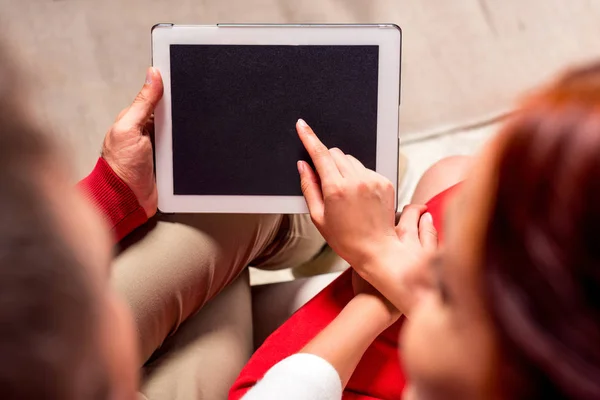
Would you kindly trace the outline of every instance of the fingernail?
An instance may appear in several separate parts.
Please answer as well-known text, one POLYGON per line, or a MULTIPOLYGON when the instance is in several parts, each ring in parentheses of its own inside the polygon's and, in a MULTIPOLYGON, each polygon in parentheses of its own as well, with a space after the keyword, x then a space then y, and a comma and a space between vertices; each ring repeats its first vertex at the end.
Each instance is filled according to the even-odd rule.
POLYGON ((433 219, 431 214, 429 212, 425 212, 422 217, 424 220, 424 222, 433 223, 433 219))
POLYGON ((298 161, 297 164, 297 168, 299 173, 302 174, 304 172, 305 166, 303 162, 302 161, 298 161))
POLYGON ((308 127, 308 124, 302 119, 298 119, 297 123, 300 127, 304 128, 308 127))
POLYGON ((145 83, 146 84, 148 85, 152 83, 153 71, 154 69, 155 68, 151 67, 147 69, 147 71, 145 83))

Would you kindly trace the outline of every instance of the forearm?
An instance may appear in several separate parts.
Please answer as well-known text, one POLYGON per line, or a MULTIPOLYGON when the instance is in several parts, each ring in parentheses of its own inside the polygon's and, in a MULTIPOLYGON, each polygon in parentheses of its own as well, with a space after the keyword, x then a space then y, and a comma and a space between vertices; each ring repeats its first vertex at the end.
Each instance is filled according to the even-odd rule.
POLYGON ((381 299, 369 294, 359 294, 350 301, 333 321, 301 350, 301 353, 309 353, 319 356, 331 364, 339 374, 343 388, 347 384, 363 354, 380 333, 390 326, 393 321, 390 309, 381 299))

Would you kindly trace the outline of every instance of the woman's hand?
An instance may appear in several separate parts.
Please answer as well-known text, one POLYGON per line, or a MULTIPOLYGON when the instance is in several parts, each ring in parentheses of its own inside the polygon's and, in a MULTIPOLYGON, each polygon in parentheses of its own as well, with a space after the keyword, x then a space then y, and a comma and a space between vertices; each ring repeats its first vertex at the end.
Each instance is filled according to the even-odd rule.
POLYGON ((431 288, 431 269, 428 264, 431 257, 437 249, 437 232, 433 224, 432 215, 426 212, 427 207, 423 205, 409 205, 404 208, 397 226, 395 228, 398 240, 385 249, 376 257, 372 258, 369 263, 353 266, 353 285, 355 294, 362 293, 374 295, 387 305, 391 318, 398 318, 402 314, 409 315, 412 309, 426 289, 431 288))
POLYGON ((359 272, 378 288, 403 314, 409 315, 412 308, 418 300, 424 289, 430 288, 431 282, 431 269, 429 265, 430 258, 435 254, 438 246, 437 232, 434 226, 432 216, 425 205, 407 205, 403 210, 395 230, 398 238, 397 242, 370 265, 361 265, 359 272))
POLYGON ((354 270, 403 313, 407 313, 415 302, 419 291, 414 289, 418 283, 428 278, 427 260, 437 247, 437 235, 431 216, 424 205, 411 205, 404 208, 399 223, 395 227, 395 194, 391 182, 363 166, 359 161, 337 149, 329 150, 303 121, 299 120, 297 124, 298 134, 314 163, 317 173, 304 161, 298 162, 302 188, 313 222, 335 252, 351 264, 354 270))
POLYGON ((158 198, 153 168, 153 157, 151 135, 154 129, 153 114, 155 108, 163 93, 162 79, 159 72, 154 68, 148 68, 146 82, 132 104, 121 112, 105 137, 102 150, 102 156, 114 171, 128 186, 133 192, 149 218, 156 214, 158 198))
POLYGON ((395 191, 391 182, 382 176, 364 167, 362 163, 353 157, 345 154, 337 148, 329 149, 321 142, 312 130, 303 120, 299 120, 296 127, 300 138, 315 166, 317 174, 304 160, 298 162, 302 191, 306 200, 313 222, 335 252, 353 266, 368 263, 393 242, 398 240, 395 231, 395 191))

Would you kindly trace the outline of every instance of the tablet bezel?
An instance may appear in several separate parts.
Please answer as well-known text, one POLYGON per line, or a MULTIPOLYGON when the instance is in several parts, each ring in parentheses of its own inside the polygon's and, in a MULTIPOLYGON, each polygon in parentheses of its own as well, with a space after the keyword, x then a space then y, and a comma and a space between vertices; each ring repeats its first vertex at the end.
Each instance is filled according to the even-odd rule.
POLYGON ((397 193, 398 171, 398 127, 400 92, 401 31, 398 26, 391 24, 357 25, 246 25, 230 24, 208 25, 185 25, 159 24, 152 27, 152 63, 161 73, 164 86, 163 97, 155 109, 155 165, 158 194, 158 207, 161 212, 228 213, 274 213, 293 214, 308 213, 303 196, 265 196, 173 195, 173 171, 170 64, 170 44, 197 44, 276 45, 379 45, 379 66, 376 171, 390 180, 397 193))

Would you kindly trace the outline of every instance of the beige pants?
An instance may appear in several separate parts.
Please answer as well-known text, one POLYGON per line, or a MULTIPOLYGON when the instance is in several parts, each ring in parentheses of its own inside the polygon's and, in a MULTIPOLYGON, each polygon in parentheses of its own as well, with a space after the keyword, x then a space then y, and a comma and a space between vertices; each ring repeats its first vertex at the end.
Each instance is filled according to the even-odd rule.
POLYGON ((307 216, 251 215, 178 214, 160 216, 139 229, 122 242, 122 250, 116 259, 112 280, 115 287, 131 306, 137 325, 141 356, 140 365, 144 365, 142 392, 149 400, 166 400, 225 399, 229 388, 254 349, 252 337, 252 307, 247 269, 248 265, 269 269, 293 267, 306 262, 318 252, 325 242, 307 216))

